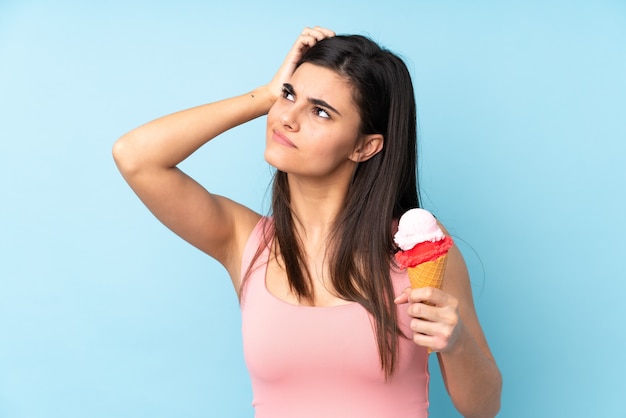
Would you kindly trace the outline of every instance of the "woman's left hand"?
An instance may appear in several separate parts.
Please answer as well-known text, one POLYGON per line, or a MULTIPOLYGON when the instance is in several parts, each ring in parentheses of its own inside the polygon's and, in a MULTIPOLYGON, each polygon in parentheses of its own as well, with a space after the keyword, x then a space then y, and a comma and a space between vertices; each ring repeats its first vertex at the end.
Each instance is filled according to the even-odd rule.
POLYGON ((395 300, 395 304, 409 303, 407 311, 411 318, 410 327, 413 332, 413 341, 418 345, 427 347, 433 351, 440 352, 451 351, 459 341, 463 326, 459 313, 459 302, 455 297, 439 289, 428 287, 413 289, 407 288, 395 300))
POLYGON ((415 344, 440 352, 437 356, 445 385, 456 408, 464 416, 494 417, 500 408, 502 379, 479 322, 474 306, 468 271, 459 249, 454 245, 449 251, 442 289, 429 288, 405 289, 395 300, 397 305, 403 304, 402 309, 406 309, 410 321, 409 325, 415 344))

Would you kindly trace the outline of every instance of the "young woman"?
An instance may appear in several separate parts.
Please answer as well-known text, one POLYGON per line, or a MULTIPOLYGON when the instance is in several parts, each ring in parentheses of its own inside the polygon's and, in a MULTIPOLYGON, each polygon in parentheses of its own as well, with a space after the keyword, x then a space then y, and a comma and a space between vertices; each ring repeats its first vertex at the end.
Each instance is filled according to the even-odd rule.
POLYGON ((407 274, 395 266, 393 235, 398 218, 407 210, 419 206, 416 177, 416 118, 413 88, 407 68, 399 58, 362 36, 336 36, 332 31, 318 27, 304 29, 271 82, 247 94, 176 113, 151 122, 124 135, 114 144, 114 158, 123 176, 144 203, 168 228, 218 261, 226 268, 241 300, 245 356, 252 380, 256 417, 426 417, 428 404, 428 351, 437 352, 447 389, 459 412, 468 417, 491 417, 500 409, 501 378, 475 313, 467 270, 458 248, 451 249, 443 288, 410 289, 407 274), (267 115, 265 160, 276 168, 270 217, 263 216, 225 197, 212 194, 177 168, 179 163, 220 133, 263 115, 267 115))

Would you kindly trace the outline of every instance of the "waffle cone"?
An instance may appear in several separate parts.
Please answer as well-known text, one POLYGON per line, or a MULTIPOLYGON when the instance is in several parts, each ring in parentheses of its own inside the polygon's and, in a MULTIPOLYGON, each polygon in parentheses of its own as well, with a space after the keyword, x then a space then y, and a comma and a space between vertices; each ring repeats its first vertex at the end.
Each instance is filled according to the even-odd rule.
POLYGON ((441 288, 443 281, 444 273, 447 261, 448 255, 446 254, 432 261, 425 262, 413 267, 407 269, 412 288, 429 287, 441 288))

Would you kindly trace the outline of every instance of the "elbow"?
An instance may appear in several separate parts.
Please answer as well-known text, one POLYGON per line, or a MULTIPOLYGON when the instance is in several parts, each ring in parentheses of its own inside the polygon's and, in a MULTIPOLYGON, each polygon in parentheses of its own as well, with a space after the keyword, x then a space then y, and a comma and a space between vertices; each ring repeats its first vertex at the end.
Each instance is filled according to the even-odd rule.
POLYGON ((112 156, 116 164, 119 168, 120 163, 123 159, 124 150, 124 146, 122 142, 123 138, 123 137, 119 139, 113 144, 112 151, 112 156))
POLYGON ((112 147, 112 155, 115 163, 121 173, 125 177, 139 170, 139 160, 137 157, 137 153, 132 144, 131 138, 126 134, 117 140, 112 147))
POLYGON ((489 389, 486 388, 484 396, 480 400, 467 404, 464 408, 457 406, 457 410, 466 418, 489 418, 496 417, 500 411, 501 407, 502 379, 501 374, 498 372, 491 383, 489 389))
POLYGON ((495 418, 500 411, 501 403, 500 396, 498 395, 497 399, 493 399, 491 402, 485 403, 483 407, 478 413, 471 415, 464 415, 469 418, 471 417, 482 418, 495 418))
POLYGON ((501 407, 500 402, 500 398, 490 401, 486 401, 475 407, 471 408, 462 408, 456 407, 457 411, 465 418, 495 418, 499 412, 501 407))

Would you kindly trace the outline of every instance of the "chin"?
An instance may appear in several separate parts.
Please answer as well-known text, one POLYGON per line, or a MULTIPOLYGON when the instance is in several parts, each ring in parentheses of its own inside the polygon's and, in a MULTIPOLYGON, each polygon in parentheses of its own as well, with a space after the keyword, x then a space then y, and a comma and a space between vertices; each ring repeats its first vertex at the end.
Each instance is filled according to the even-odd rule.
POLYGON ((278 170, 284 171, 284 164, 281 164, 281 158, 278 158, 271 150, 266 147, 266 149, 264 153, 264 159, 269 165, 278 170))

